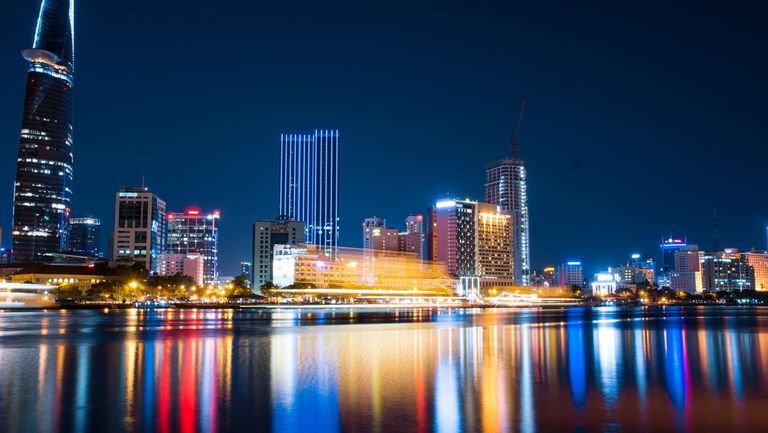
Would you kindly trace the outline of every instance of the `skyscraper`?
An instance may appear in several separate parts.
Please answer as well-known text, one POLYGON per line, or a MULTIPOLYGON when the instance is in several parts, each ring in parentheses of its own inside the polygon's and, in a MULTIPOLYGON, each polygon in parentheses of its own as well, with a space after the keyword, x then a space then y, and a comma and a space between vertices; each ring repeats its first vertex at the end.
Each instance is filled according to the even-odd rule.
POLYGON ((74 253, 92 257, 101 257, 101 252, 100 246, 101 238, 100 233, 101 225, 100 220, 96 218, 86 217, 81 218, 71 218, 69 223, 70 227, 68 239, 68 251, 74 253))
POLYGON ((184 212, 171 212, 166 215, 168 220, 167 243, 165 249, 166 253, 187 255, 196 253, 201 255, 204 266, 203 284, 216 284, 218 280, 218 235, 220 214, 218 210, 208 213, 204 213, 197 209, 188 209, 184 212))
POLYGON ((147 271, 153 274, 157 272, 159 258, 165 248, 167 231, 166 204, 155 194, 143 188, 121 188, 116 195, 115 215, 112 248, 112 258, 117 261, 130 261, 142 263, 147 271))
POLYGON ((511 219, 513 239, 513 256, 515 281, 524 286, 530 285, 530 257, 529 234, 529 221, 527 195, 526 169, 525 162, 513 155, 513 158, 496 161, 488 165, 486 170, 485 201, 489 203, 498 205, 502 211, 507 212, 511 215, 511 219))
POLYGON ((281 134, 280 187, 280 216, 299 221, 304 222, 304 239, 306 243, 319 246, 328 257, 335 259, 338 246, 339 222, 338 203, 338 130, 315 130, 313 134, 308 135, 298 134, 281 134))
POLYGON ((12 244, 12 256, 14 262, 44 261, 43 254, 56 253, 66 249, 69 214, 72 194, 73 158, 72 148, 73 140, 71 91, 73 84, 74 62, 74 0, 44 0, 41 5, 32 48, 22 50, 22 55, 30 63, 27 76, 26 90, 19 145, 14 193, 12 244))

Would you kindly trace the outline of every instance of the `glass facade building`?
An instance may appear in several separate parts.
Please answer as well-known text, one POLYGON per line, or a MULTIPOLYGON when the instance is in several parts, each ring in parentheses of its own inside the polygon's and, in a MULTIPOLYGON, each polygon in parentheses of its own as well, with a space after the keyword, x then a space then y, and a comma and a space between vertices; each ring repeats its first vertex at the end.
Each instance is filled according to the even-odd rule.
POLYGON ((675 254, 688 248, 687 240, 679 237, 668 239, 664 239, 660 246, 662 255, 661 268, 661 273, 663 276, 667 276, 675 270, 675 254))
POLYGON ((305 243, 319 246, 328 257, 335 259, 338 247, 339 222, 338 207, 338 157, 339 135, 337 130, 315 130, 313 134, 281 134, 280 187, 280 216, 305 223, 305 243))
POLYGON ((22 50, 23 57, 29 62, 14 189, 12 245, 12 261, 19 263, 46 260, 45 255, 66 250, 72 192, 73 162, 72 92, 74 67, 74 0, 44 0, 41 5, 32 48, 22 50))
POLYGON ((501 211, 508 212, 511 216, 513 243, 513 263, 516 282, 525 286, 530 285, 530 259, 529 220, 527 194, 527 176, 525 162, 520 159, 503 159, 489 164, 486 170, 485 201, 499 206, 501 211))
POLYGON ((101 223, 98 218, 84 217, 82 218, 70 218, 70 225, 68 243, 68 251, 73 253, 90 257, 101 257, 101 251, 100 247, 101 237, 101 223))
POLYGON ((207 285, 217 284, 218 278, 218 250, 217 246, 218 236, 218 222, 221 214, 218 210, 205 214, 196 209, 189 209, 183 213, 168 212, 168 227, 166 252, 172 254, 184 254, 197 253, 201 255, 204 263, 203 276, 203 283, 207 285))

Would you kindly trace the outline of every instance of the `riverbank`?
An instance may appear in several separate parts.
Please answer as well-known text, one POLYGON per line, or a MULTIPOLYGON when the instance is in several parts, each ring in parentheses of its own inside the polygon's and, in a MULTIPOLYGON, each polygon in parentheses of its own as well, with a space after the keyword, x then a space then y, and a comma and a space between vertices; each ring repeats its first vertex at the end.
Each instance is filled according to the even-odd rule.
POLYGON ((751 306, 765 305, 758 303, 721 302, 631 302, 609 305, 585 301, 559 304, 555 303, 528 303, 501 305, 467 303, 445 304, 282 304, 255 304, 233 303, 171 303, 160 306, 141 306, 137 307, 135 303, 84 303, 56 304, 37 306, 23 306, 8 308, 0 308, 0 312, 18 311, 93 310, 114 309, 118 310, 135 309, 246 309, 261 310, 284 309, 294 310, 309 309, 327 310, 332 309, 355 309, 359 310, 382 309, 451 309, 474 308, 487 309, 532 308, 550 309, 555 308, 582 307, 634 307, 643 306, 654 307, 658 306, 669 307, 689 307, 693 306, 716 307, 751 306))

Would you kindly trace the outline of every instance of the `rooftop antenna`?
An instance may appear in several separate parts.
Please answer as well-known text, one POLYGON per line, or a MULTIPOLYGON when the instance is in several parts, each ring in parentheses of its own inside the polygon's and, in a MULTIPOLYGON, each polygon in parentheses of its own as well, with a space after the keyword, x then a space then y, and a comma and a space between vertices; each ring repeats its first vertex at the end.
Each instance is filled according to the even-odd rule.
POLYGON ((525 110, 525 100, 523 100, 521 105, 515 130, 511 140, 511 144, 512 158, 517 160, 517 155, 518 139, 522 123, 525 110))
POLYGON ((146 190, 145 183, 145 178, 143 173, 141 176, 141 188, 142 190, 146 190))

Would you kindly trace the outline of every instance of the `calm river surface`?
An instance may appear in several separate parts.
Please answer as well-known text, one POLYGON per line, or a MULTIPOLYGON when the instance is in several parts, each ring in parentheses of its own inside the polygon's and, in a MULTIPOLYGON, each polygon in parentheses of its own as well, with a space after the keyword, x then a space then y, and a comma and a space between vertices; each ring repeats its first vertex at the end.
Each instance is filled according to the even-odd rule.
POLYGON ((562 431, 768 431, 768 309, 733 307, 596 309, 578 307, 547 310, 530 309, 357 311, 345 310, 209 310, 0 312, 0 432, 114 431, 203 432, 245 431, 284 432, 510 431, 533 432, 562 431))

